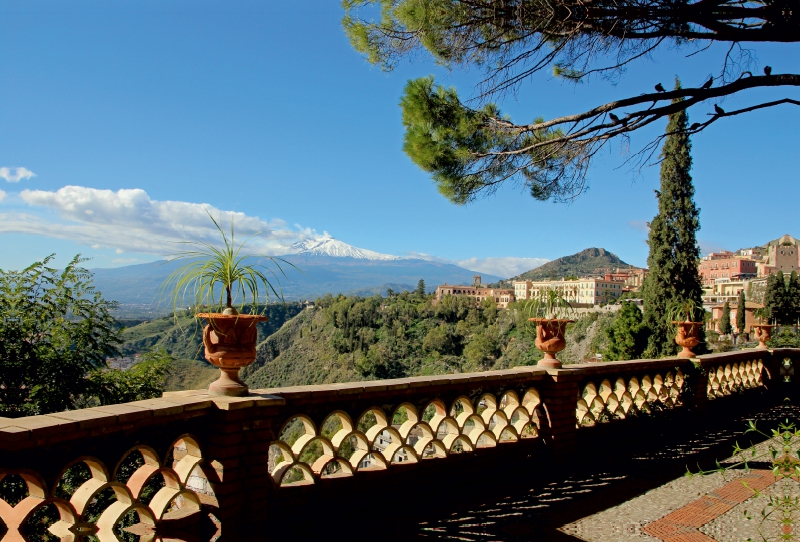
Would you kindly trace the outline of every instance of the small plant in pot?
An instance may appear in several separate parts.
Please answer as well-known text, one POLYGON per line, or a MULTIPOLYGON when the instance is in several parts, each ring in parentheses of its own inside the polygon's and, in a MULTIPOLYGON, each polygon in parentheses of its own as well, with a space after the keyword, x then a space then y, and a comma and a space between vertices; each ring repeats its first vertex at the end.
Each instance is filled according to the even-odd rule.
POLYGON ((689 358, 693 358, 697 355, 691 350, 700 344, 699 332, 704 323, 701 319, 695 318, 699 311, 703 310, 702 305, 698 304, 692 299, 674 301, 669 307, 667 316, 667 320, 676 328, 676 332, 675 343, 682 347, 682 351, 678 353, 678 357, 689 358))
MULTIPOLYGON (((212 311, 196 313, 194 317, 207 319, 202 336, 206 360, 220 369, 220 377, 209 385, 209 392, 216 395, 233 396, 247 395, 249 389, 239 378, 240 369, 252 363, 256 358, 257 323, 269 320, 263 313, 241 314, 248 307, 257 311, 260 302, 268 302, 270 293, 282 300, 282 294, 274 287, 273 282, 280 286, 277 273, 261 264, 249 264, 245 261, 253 256, 240 253, 246 241, 236 245, 233 218, 229 237, 209 212, 210 217, 221 236, 221 245, 199 240, 184 242, 194 249, 174 254, 168 261, 190 260, 171 273, 162 285, 162 292, 169 291, 173 308, 177 313, 178 307, 185 307, 188 299, 191 307, 210 307, 212 311)), ((259 255, 276 265, 277 271, 283 274, 279 262, 291 264, 282 259, 259 255)))
POLYGON ((556 354, 564 349, 566 345, 564 337, 568 324, 575 321, 569 318, 575 315, 575 311, 571 304, 565 299, 558 290, 548 289, 543 291, 535 298, 529 302, 529 316, 528 320, 537 324, 537 334, 535 342, 535 346, 545 354, 544 358, 538 362, 537 366, 547 368, 562 368, 562 362, 556 358, 556 354))
POLYGON ((768 323, 769 319, 769 312, 765 306, 754 310, 754 316, 758 322, 752 326, 753 328, 753 337, 760 343, 754 348, 761 349, 767 349, 768 347, 766 343, 770 340, 773 328, 777 326, 768 323))

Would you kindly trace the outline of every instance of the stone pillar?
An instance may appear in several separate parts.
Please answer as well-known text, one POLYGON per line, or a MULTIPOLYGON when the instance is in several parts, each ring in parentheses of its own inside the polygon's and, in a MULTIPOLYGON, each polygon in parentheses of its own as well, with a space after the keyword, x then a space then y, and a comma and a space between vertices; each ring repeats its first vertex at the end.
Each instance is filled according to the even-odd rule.
POLYGON ((577 436, 576 413, 577 401, 579 394, 579 384, 582 377, 580 369, 547 369, 548 377, 542 381, 542 396, 546 417, 546 423, 542 424, 541 431, 543 441, 550 451, 554 460, 575 450, 577 436))
POLYGON ((214 513, 227 529, 251 525, 253 514, 263 514, 267 508, 270 497, 274 490, 268 468, 270 442, 276 439, 275 432, 276 415, 279 405, 219 411, 209 425, 208 438, 206 472, 218 503, 218 508, 214 513))
POLYGON ((699 416, 703 416, 707 409, 709 401, 708 396, 708 384, 709 380, 708 371, 715 370, 713 367, 702 367, 698 362, 693 361, 691 366, 686 369, 686 375, 689 379, 689 384, 693 393, 690 398, 686 398, 691 401, 691 405, 686 405, 692 407, 699 416))

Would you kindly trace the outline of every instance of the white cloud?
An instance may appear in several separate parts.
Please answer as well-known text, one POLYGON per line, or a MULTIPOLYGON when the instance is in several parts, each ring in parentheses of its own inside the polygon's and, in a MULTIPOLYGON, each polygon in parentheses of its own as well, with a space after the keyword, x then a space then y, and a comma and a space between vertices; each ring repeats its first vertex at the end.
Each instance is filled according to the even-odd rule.
POLYGON ((720 252, 726 250, 726 249, 716 242, 702 239, 699 239, 698 242, 699 248, 700 246, 701 255, 706 255, 712 252, 720 252))
POLYGON ((0 177, 11 183, 15 183, 21 180, 26 180, 36 176, 33 172, 24 167, 0 167, 0 177))
POLYGON ((629 227, 640 232, 649 233, 649 224, 647 221, 637 220, 632 220, 628 222, 629 227))
POLYGON ((2 201, 7 195, 8 194, 4 191, 0 190, 0 201, 2 201))
POLYGON ((549 261, 549 259, 541 258, 517 257, 502 257, 472 258, 456 260, 451 260, 424 253, 408 252, 408 257, 453 264, 474 271, 498 276, 505 279, 515 276, 540 266, 549 261))
POLYGON ((322 237, 312 229, 305 228, 291 229, 280 219, 268 221, 239 212, 223 211, 210 205, 176 201, 159 201, 151 199, 145 191, 140 189, 102 190, 78 186, 67 186, 56 191, 24 190, 18 196, 29 205, 50 212, 28 213, 19 212, 0 214, 0 232, 30 233, 71 240, 89 246, 98 245, 112 249, 118 253, 129 252, 165 255, 176 253, 186 248, 179 243, 193 239, 217 243, 220 237, 206 210, 213 216, 228 235, 232 218, 235 224, 236 239, 241 241, 260 232, 247 243, 246 253, 277 255, 289 253, 289 247, 293 242, 322 237))
POLYGON ((548 259, 540 258, 508 257, 491 257, 487 258, 471 258, 454 262, 464 268, 498 276, 505 279, 515 276, 540 266, 549 261, 548 259))

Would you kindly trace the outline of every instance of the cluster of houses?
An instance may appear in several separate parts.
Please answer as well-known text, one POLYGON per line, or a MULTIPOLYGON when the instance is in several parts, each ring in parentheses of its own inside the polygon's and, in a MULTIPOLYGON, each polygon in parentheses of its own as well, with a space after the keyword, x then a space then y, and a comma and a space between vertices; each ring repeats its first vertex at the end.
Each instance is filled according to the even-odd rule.
MULTIPOLYGON (((780 271, 786 274, 800 270, 800 241, 787 234, 762 246, 742 249, 735 252, 723 251, 710 253, 699 261, 698 270, 702 282, 704 307, 713 315, 708 327, 719 332, 724 304, 728 302, 731 312, 731 323, 736 334, 748 330, 756 320, 754 312, 761 307, 768 277, 780 271), (739 330, 736 325, 739 295, 743 290, 746 297, 746 330, 739 330)), ((602 275, 572 279, 537 281, 516 280, 511 283, 512 288, 495 288, 482 284, 480 276, 476 275, 471 286, 443 284, 436 287, 435 298, 440 301, 445 295, 460 295, 474 298, 478 304, 487 299, 494 301, 498 308, 505 308, 510 302, 537 298, 543 291, 556 290, 566 300, 576 307, 593 307, 613 302, 626 292, 634 292, 640 289, 649 270, 630 267, 626 269, 607 270, 602 275)))
POLYGON ((478 304, 487 299, 494 301, 498 308, 506 308, 510 302, 537 298, 546 290, 556 290, 566 300, 577 307, 591 307, 615 301, 625 292, 639 290, 648 270, 630 267, 629 269, 618 269, 604 273, 602 276, 540 281, 522 280, 512 281, 512 288, 496 288, 482 285, 481 276, 475 275, 472 286, 442 284, 436 288, 435 299, 440 300, 447 295, 459 295, 473 297, 478 304))
POLYGON ((709 328, 720 332, 724 305, 727 301, 731 311, 731 324, 735 334, 747 332, 756 321, 755 311, 761 307, 768 277, 780 271, 787 275, 794 271, 800 270, 800 241, 787 234, 762 246, 742 249, 735 252, 723 251, 711 253, 701 259, 698 269, 702 282, 704 307, 711 312, 712 317, 709 328), (740 330, 736 324, 739 309, 738 300, 740 292, 745 292, 745 330, 740 330))

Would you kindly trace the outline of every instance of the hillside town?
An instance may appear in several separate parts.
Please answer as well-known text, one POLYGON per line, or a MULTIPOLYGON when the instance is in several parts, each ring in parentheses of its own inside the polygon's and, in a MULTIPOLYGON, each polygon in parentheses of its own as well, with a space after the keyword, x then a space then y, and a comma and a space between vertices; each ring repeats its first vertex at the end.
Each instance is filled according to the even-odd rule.
MULTIPOLYGON (((720 331, 724 304, 728 303, 734 334, 745 332, 737 328, 738 300, 741 292, 745 292, 746 330, 756 321, 755 311, 762 307, 763 297, 768 277, 779 271, 787 275, 800 269, 800 248, 798 239, 786 234, 761 246, 743 248, 734 252, 726 251, 712 252, 701 258, 697 266, 703 288, 703 306, 711 315, 708 329, 720 331)), ((630 266, 626 269, 600 270, 605 272, 594 276, 570 277, 548 280, 511 280, 511 288, 497 287, 482 284, 481 276, 475 275, 472 286, 444 284, 437 286, 435 297, 439 301, 446 295, 457 295, 473 297, 478 304, 487 299, 493 300, 499 308, 506 308, 510 302, 534 299, 549 290, 555 290, 575 308, 591 308, 613 303, 625 294, 628 299, 636 300, 636 296, 630 294, 640 290, 649 270, 630 266)))

